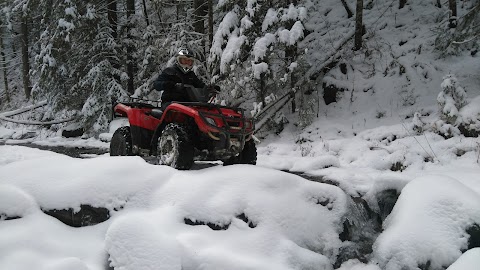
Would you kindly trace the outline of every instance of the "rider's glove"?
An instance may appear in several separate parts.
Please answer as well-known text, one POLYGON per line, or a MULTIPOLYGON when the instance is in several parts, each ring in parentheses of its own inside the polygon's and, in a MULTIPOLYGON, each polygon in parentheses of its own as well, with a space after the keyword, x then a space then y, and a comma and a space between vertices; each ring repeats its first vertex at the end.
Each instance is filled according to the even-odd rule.
POLYGON ((212 86, 208 86, 209 93, 212 95, 216 95, 216 94, 220 93, 220 87, 217 85, 210 85, 212 86))
POLYGON ((209 98, 211 98, 216 97, 216 96, 220 91, 220 87, 215 85, 216 86, 209 86, 208 88, 209 94, 209 98))

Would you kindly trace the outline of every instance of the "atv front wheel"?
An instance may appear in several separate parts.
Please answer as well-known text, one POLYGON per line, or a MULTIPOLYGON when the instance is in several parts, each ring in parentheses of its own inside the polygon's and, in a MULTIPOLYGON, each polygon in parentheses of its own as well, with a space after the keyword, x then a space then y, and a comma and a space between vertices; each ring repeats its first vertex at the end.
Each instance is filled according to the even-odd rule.
POLYGON ((158 140, 157 147, 157 153, 160 164, 167 165, 180 170, 187 170, 191 168, 194 162, 193 158, 194 154, 194 150, 190 134, 185 126, 175 123, 171 123, 166 126, 158 140))
POLYGON ((255 143, 253 139, 248 140, 250 141, 246 141, 243 149, 241 153, 237 156, 235 156, 223 161, 224 166, 226 166, 236 164, 247 164, 256 165, 257 157, 257 151, 255 143))
POLYGON ((129 126, 124 126, 119 128, 114 132, 110 144, 110 156, 129 156, 133 155, 132 150, 132 141, 131 137, 130 128, 129 126))

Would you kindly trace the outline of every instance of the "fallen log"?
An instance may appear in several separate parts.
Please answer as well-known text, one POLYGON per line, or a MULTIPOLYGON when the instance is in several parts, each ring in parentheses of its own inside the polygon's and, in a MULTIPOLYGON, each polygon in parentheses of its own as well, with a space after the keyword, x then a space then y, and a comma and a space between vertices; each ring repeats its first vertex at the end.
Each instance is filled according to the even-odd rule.
POLYGON ((31 125, 50 125, 63 123, 75 120, 75 118, 71 118, 59 120, 45 121, 44 122, 40 121, 20 120, 14 119, 10 117, 13 116, 21 114, 38 108, 47 105, 47 101, 45 100, 35 104, 31 105, 15 110, 7 112, 1 113, 0 114, 0 120, 14 123, 18 124, 31 125))

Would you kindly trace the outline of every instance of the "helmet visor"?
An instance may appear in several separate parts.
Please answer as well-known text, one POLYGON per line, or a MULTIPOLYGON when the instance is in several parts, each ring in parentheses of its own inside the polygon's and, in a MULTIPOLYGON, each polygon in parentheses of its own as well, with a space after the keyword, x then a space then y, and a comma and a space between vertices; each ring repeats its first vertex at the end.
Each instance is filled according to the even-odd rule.
POLYGON ((182 68, 190 70, 188 69, 191 69, 193 67, 194 59, 190 57, 181 55, 179 56, 178 57, 178 63, 182 68))

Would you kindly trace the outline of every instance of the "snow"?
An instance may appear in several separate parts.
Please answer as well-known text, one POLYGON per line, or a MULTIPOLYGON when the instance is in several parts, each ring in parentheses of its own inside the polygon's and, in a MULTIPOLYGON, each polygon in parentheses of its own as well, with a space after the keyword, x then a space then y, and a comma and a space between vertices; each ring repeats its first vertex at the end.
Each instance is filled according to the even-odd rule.
POLYGON ((0 269, 12 265, 17 269, 28 269, 35 260, 39 269, 55 264, 90 269, 101 269, 108 253, 113 266, 123 269, 150 269, 152 265, 160 265, 166 269, 179 269, 183 266, 199 267, 203 265, 209 269, 218 269, 234 263, 233 269, 302 269, 316 267, 331 269, 331 262, 335 257, 341 244, 338 236, 342 229, 342 220, 347 208, 347 196, 340 188, 325 184, 305 181, 300 177, 270 169, 244 165, 206 169, 198 172, 179 172, 169 167, 151 165, 137 157, 101 157, 83 160, 19 146, 0 146, 0 156, 11 159, 0 167, 0 194, 9 194, 2 197, 2 211, 8 217, 20 216, 22 218, 0 222, 0 249, 9 252, 0 252, 0 269), (42 213, 39 209, 62 209, 71 208, 77 211, 82 204, 108 208, 113 215, 110 220, 99 225, 83 228, 78 232, 42 213), (186 225, 184 219, 227 226, 227 230, 214 231, 205 226, 186 225), (75 244, 67 248, 61 239, 69 239, 75 244), (21 254, 29 259, 20 261, 16 255, 21 254), (39 248, 48 242, 48 249, 39 248), (43 235, 34 237, 41 230, 43 235), (242 213, 249 221, 241 218, 242 213), (35 245, 29 242, 35 238, 35 245), (45 156, 38 156, 39 151, 45 156))
POLYGON ((75 29, 75 25, 73 23, 69 22, 63 18, 58 21, 58 26, 61 28, 65 28, 66 31, 71 31, 75 29))
MULTIPOLYGON (((105 269, 108 263, 118 269, 331 269, 349 242, 339 240, 346 216, 351 210, 351 198, 364 199, 373 211, 380 212, 381 192, 392 191, 401 194, 375 238, 372 252, 365 260, 349 259, 341 264, 340 270, 418 269, 427 265, 432 269, 478 269, 480 254, 479 247, 469 249, 470 236, 465 231, 480 221, 480 137, 463 137, 456 125, 461 123, 473 128, 480 128, 480 94, 478 73, 480 61, 467 53, 439 59, 432 49, 436 34, 431 31, 441 23, 445 9, 434 8, 432 1, 409 1, 406 8, 398 9, 394 2, 377 2, 372 9, 364 9, 364 22, 367 27, 366 47, 372 57, 354 53, 343 55, 349 74, 332 69, 322 80, 346 89, 339 94, 339 100, 329 105, 318 104, 318 115, 308 127, 300 127, 296 114, 289 116, 290 122, 280 134, 267 136, 258 145, 258 166, 237 165, 225 167, 209 163, 208 168, 184 172, 163 166, 155 166, 138 157, 116 157, 89 155, 87 159, 77 159, 54 153, 15 145, 28 142, 37 145, 108 149, 108 141, 116 129, 127 124, 125 120, 114 121, 100 138, 62 138, 59 131, 40 132, 36 138, 21 139, 28 130, 7 124, 0 126, 0 154, 0 269, 59 269, 87 270, 105 269), (79 209, 85 204, 109 209, 111 217, 103 223, 81 228, 71 228, 42 211, 54 209, 79 209), (457 118, 453 123, 441 118, 440 110, 457 118), (458 91, 459 102, 444 92, 458 91), (448 107, 439 109, 438 100, 448 107), (292 172, 314 180, 310 182, 292 172), (215 231, 208 226, 224 228, 215 231)), ((327 0, 321 5, 308 0, 306 7, 270 8, 263 19, 262 32, 252 45, 254 61, 262 60, 277 41, 290 45, 303 38, 299 48, 305 48, 307 61, 314 64, 309 74, 317 72, 353 34, 354 21, 346 19, 345 9, 335 0, 327 0), (279 21, 296 22, 291 29, 274 28, 279 21), (302 37, 304 27, 311 35, 302 37)), ((225 15, 215 34, 210 57, 219 61, 224 73, 237 60, 239 49, 246 40, 243 30, 250 28, 253 21, 236 7, 225 15)), ((275 71, 274 66, 261 62, 248 69, 257 80, 262 73, 275 71)), ((252 16, 258 6, 257 1, 249 0, 248 11, 252 16)), ((295 62, 285 66, 297 71, 302 67, 295 62)), ((63 20, 58 26, 68 28, 75 27, 63 20)), ((221 0, 216 6, 226 6, 229 1, 221 0)))
POLYGON ((220 66, 220 71, 225 74, 228 70, 228 65, 232 60, 237 58, 240 53, 240 47, 243 45, 246 40, 246 36, 240 35, 239 37, 236 33, 232 33, 229 40, 228 41, 226 46, 222 53, 221 61, 220 66))
POLYGON ((276 37, 274 34, 268 33, 266 34, 255 42, 253 50, 253 54, 255 58, 255 62, 256 61, 263 59, 266 55, 269 46, 276 41, 276 37))
POLYGON ((379 261, 382 268, 391 269, 413 268, 419 265, 425 265, 429 262, 433 270, 452 264, 461 254, 461 250, 465 250, 468 245, 468 237, 464 231, 474 224, 480 224, 480 195, 451 177, 439 175, 429 175, 417 178, 405 186, 392 212, 384 224, 384 231, 376 241, 375 256, 379 261))
POLYGON ((1 127, 0 125, 0 139, 4 139, 9 138, 16 132, 14 130, 8 129, 4 127, 1 127))
POLYGON ((257 63, 252 63, 252 65, 254 76, 256 79, 260 79, 261 74, 266 73, 268 70, 268 64, 264 62, 263 62, 256 64, 257 63))
MULTIPOLYGON (((330 269, 346 243, 339 238, 351 201, 350 196, 364 198, 372 209, 379 211, 377 193, 394 189, 400 196, 373 247, 372 259, 367 263, 352 259, 343 263, 339 269, 413 269, 428 262, 435 267, 447 267, 457 261, 472 265, 467 252, 461 257, 470 238, 464 231, 475 223, 480 225, 480 167, 478 163, 478 138, 455 137, 446 139, 429 131, 419 135, 413 131, 414 121, 393 125, 379 125, 375 128, 351 131, 336 118, 326 118, 300 132, 294 132, 291 124, 280 137, 266 138, 258 147, 258 165, 213 166, 209 168, 183 172, 168 167, 149 164, 139 157, 119 157, 99 156, 87 159, 77 159, 46 151, 7 144, 0 147, 0 216, 21 218, 0 221, 0 269, 28 269, 34 266, 39 269, 103 269, 108 257, 111 265, 119 269, 149 269, 154 265, 160 269, 330 269), (100 224, 74 230, 43 213, 40 209, 78 209, 85 204, 109 209, 111 218, 100 224), (313 182, 279 170, 301 173, 336 185, 313 182), (406 167, 400 171, 392 171, 391 166, 398 161, 406 167), (76 245, 67 247, 62 239, 69 239, 76 245), (213 230, 206 225, 223 227, 223 230, 213 230), (41 231, 34 245, 30 240, 41 231), (49 249, 41 248, 47 243, 49 249)), ((62 139, 56 137, 58 145, 70 146, 108 144, 84 139, 62 139)), ((111 132, 126 123, 120 119, 112 123, 111 132)), ((425 126, 436 117, 421 117, 425 126)))
POLYGON ((276 10, 272 8, 270 8, 267 12, 265 16, 264 20, 262 24, 262 31, 264 32, 272 25, 278 21, 278 14, 276 10))
POLYGON ((213 61, 218 58, 220 59, 223 52, 224 41, 224 37, 228 37, 232 34, 232 30, 236 24, 238 24, 239 20, 238 13, 237 15, 236 10, 227 13, 224 17, 218 28, 215 33, 210 51, 211 56, 209 61, 213 61))
POLYGON ((480 122, 479 124, 480 114, 480 96, 476 96, 478 97, 473 98, 469 103, 460 109, 459 113, 459 117, 458 121, 462 123, 472 124, 474 128, 480 128, 480 122))
POLYGON ((286 29, 284 29, 278 32, 279 40, 280 41, 288 45, 292 45, 296 43, 302 38, 304 37, 304 28, 301 22, 297 20, 290 30, 286 29))
POLYGON ((453 264, 449 267, 448 266, 447 270, 473 270, 477 269, 480 264, 480 248, 474 248, 467 251, 453 264))

